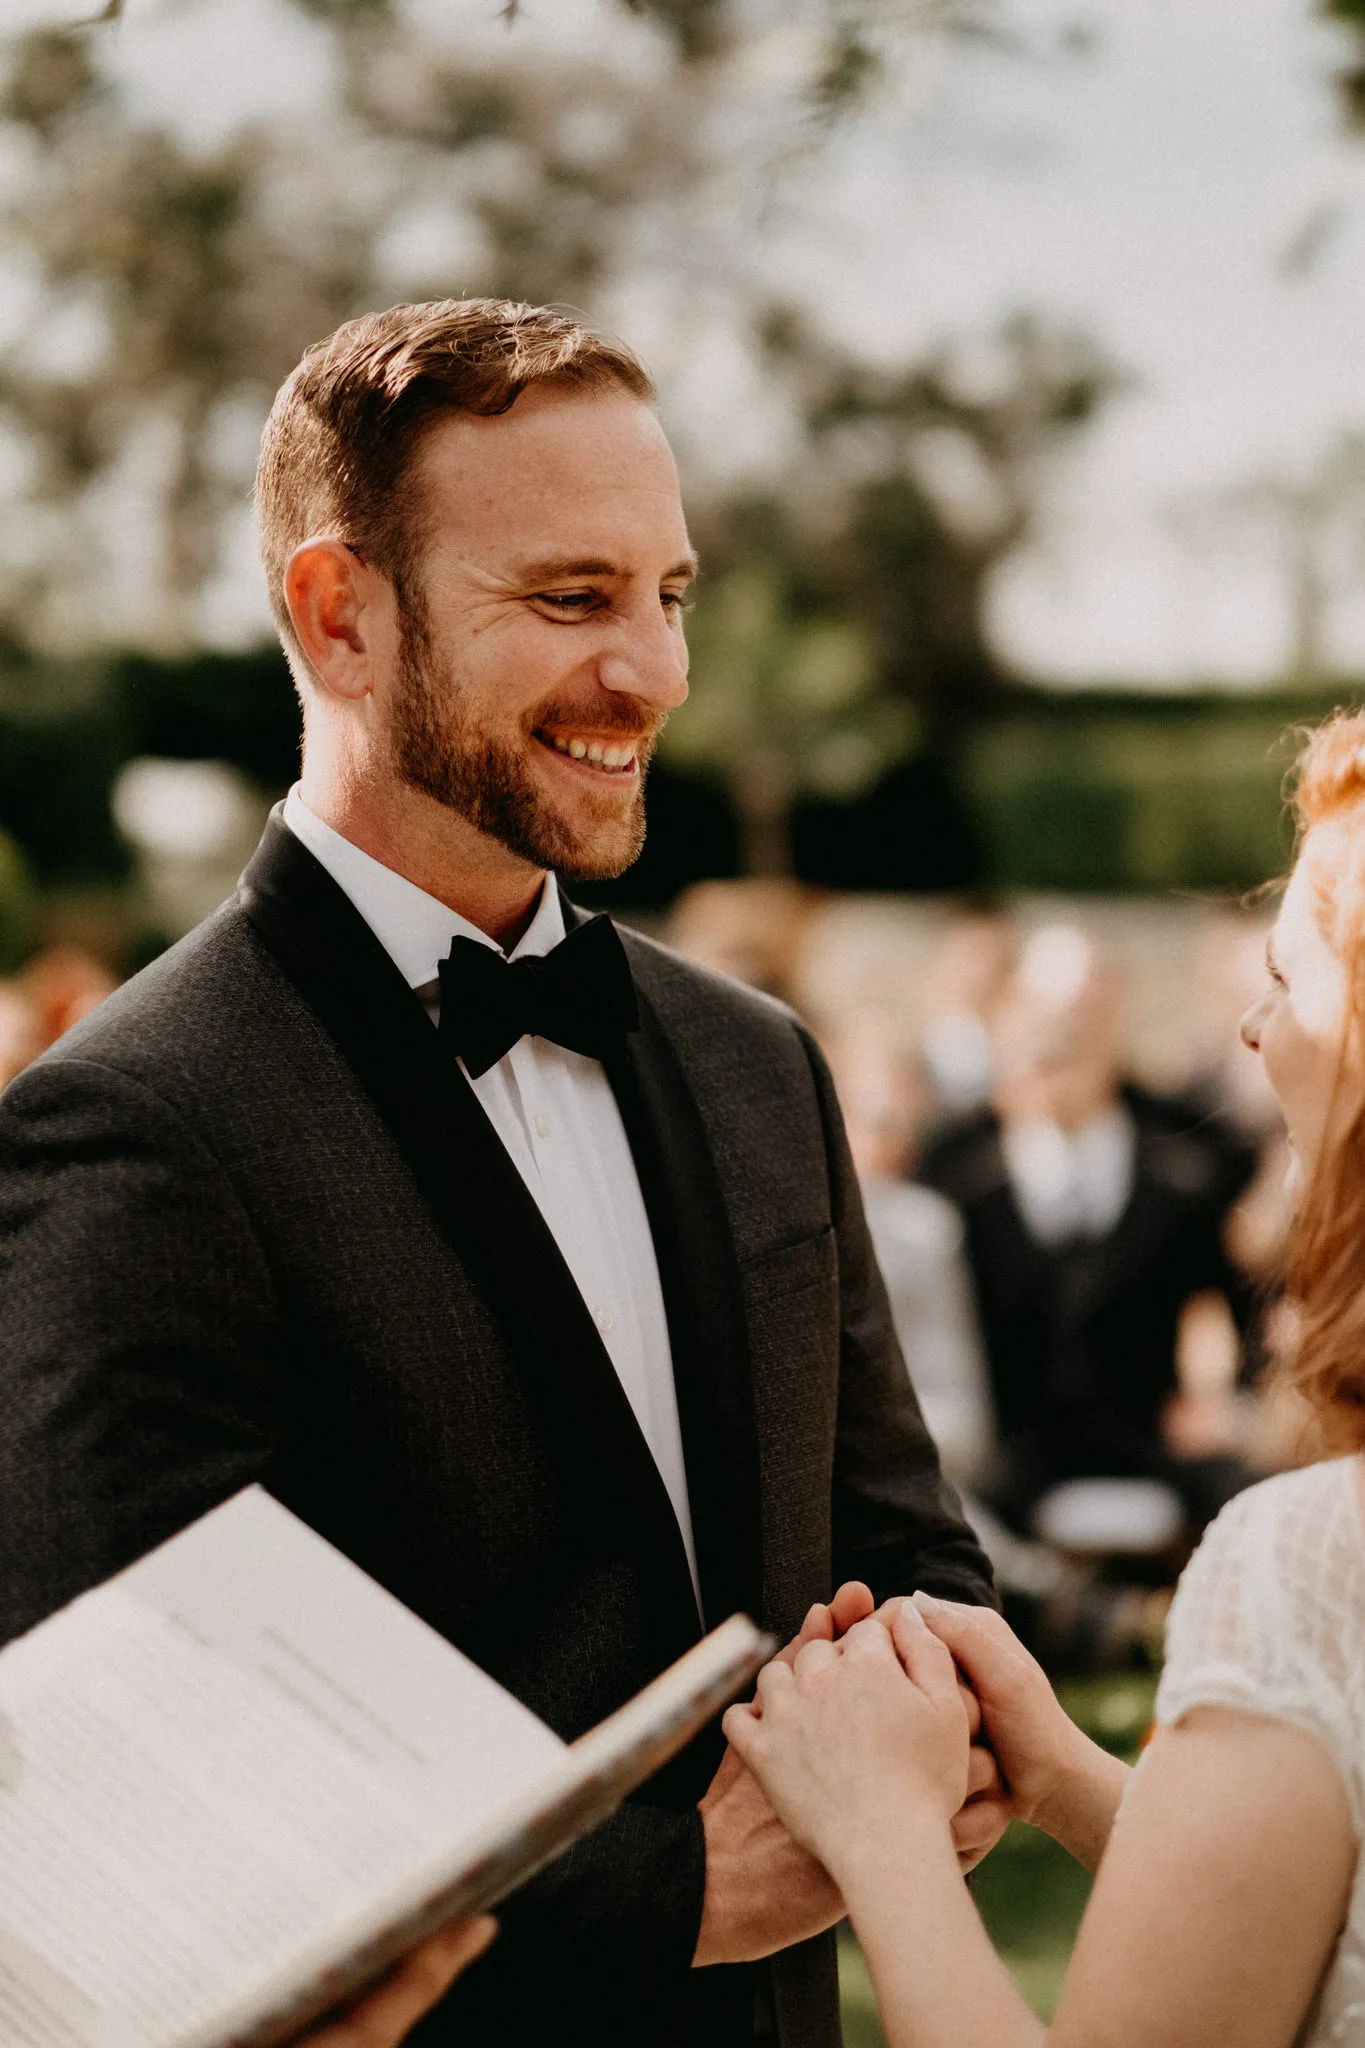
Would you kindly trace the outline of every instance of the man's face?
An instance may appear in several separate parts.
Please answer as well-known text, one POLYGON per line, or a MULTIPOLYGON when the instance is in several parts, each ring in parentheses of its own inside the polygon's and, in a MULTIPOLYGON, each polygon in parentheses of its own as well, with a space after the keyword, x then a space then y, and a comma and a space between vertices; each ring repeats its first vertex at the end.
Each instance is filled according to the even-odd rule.
POLYGON ((687 696, 684 597, 694 571, 672 457, 652 411, 623 391, 592 395, 532 391, 499 418, 454 417, 433 428, 419 451, 416 482, 426 526, 402 623, 403 648, 390 725, 393 767, 402 781, 428 795, 534 866, 583 880, 617 875, 638 855, 644 836, 643 792, 646 765, 666 716, 687 696))

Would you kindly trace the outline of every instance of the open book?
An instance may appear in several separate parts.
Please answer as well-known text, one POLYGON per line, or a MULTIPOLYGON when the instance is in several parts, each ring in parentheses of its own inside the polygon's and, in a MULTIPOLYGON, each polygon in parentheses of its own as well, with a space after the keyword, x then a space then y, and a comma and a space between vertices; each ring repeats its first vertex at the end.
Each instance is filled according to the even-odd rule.
POLYGON ((260 1488, 250 1488, 0 1652, 0 2043, 17 2048, 267 2048, 366 1983, 445 1919, 490 1906, 589 1829, 689 1739, 750 1677, 772 1645, 736 1615, 607 1721, 568 1746, 497 1684, 260 1488))

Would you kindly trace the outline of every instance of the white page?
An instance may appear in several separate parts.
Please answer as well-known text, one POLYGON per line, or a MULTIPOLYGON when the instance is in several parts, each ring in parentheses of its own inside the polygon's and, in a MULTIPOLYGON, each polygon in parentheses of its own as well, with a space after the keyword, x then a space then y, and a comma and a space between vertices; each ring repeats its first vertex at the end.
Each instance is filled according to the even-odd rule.
POLYGON ((492 1681, 260 1490, 252 1488, 0 1654, 0 2041, 8 2048, 153 2048, 210 2037, 223 2011, 242 2011, 301 1961, 326 1955, 383 1903, 520 1793, 562 1772, 566 1746, 492 1681))

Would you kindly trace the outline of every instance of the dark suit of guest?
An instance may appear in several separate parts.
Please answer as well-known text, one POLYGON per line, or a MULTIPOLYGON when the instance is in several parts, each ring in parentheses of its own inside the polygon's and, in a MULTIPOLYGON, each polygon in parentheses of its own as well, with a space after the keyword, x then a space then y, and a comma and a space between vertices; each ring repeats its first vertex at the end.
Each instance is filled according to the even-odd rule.
POLYGON ((997 1117, 985 1111, 940 1141, 921 1166, 921 1178, 954 1200, 962 1215, 997 1420, 999 1455, 994 1481, 981 1489, 1015 1527, 1027 1531, 1032 1507, 1049 1487, 1068 1478, 1099 1476, 1160 1478, 1174 1487, 1200 1526, 1252 1476, 1235 1458, 1173 1458, 1162 1443, 1161 1412, 1177 1388, 1176 1351, 1181 1308, 1195 1293, 1216 1290, 1244 1314, 1248 1289, 1225 1252, 1221 1233, 1233 1187, 1226 1153, 1182 1119, 1179 1107, 1126 1089, 1124 1098, 1133 1129, 1131 1187, 1116 1221, 1099 1233, 1045 1243, 1030 1229, 1012 1185, 997 1117))
MULTIPOLYGON (((12 1636, 253 1479, 269 1488, 569 1739, 596 1723, 697 1638, 701 1625, 678 1520, 590 1314, 535 1203, 420 1003, 344 892, 276 819, 232 903, 112 999, 15 1084, 0 1106, 0 1626, 12 1636)), ((989 1599, 988 1570, 940 1476, 893 1338, 830 1086, 815 1047, 788 1012, 626 933, 641 1020, 607 1068, 641 1185, 663 1286, 705 1623, 745 1608, 782 1638, 844 1577, 864 1577, 879 1597, 921 1585, 955 1598, 989 1599)), ((824 2048, 839 2038, 832 1940, 805 1943, 765 1965, 690 1971, 705 1878, 699 1800, 721 1754, 714 1729, 603 1828, 506 1907, 503 1938, 415 2037, 430 2043, 718 2048, 754 2038, 756 2006, 789 2048, 824 2048)))

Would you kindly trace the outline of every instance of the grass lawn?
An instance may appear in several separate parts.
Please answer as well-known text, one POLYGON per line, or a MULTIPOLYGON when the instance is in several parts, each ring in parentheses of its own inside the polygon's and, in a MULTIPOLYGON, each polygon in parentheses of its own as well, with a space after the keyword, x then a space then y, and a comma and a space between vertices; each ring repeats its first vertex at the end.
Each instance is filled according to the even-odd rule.
MULTIPOLYGON (((1015 1823, 972 1879, 976 1900, 995 1945, 1029 2003, 1042 2017, 1051 2017, 1089 1887, 1088 1877, 1057 1844, 1031 1828, 1015 1823)), ((1156 1678, 1138 1673, 1061 1685, 1058 1690, 1073 1719, 1105 1747, 1132 1759, 1150 1723, 1156 1678)), ((865 1964, 851 1933, 845 1928, 840 1941, 840 1980, 846 2048, 885 2048, 865 1964)))

